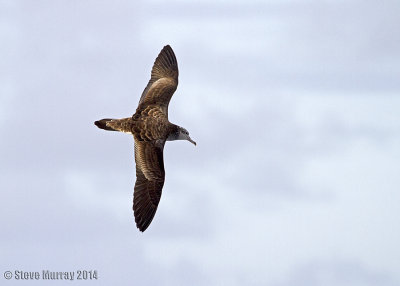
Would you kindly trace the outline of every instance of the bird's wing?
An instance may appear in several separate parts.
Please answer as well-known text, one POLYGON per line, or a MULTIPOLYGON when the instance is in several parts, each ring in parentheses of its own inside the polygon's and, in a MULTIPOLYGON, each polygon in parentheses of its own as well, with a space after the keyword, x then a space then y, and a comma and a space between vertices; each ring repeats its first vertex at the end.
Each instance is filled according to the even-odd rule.
POLYGON ((148 83, 142 94, 140 99, 138 108, 142 108, 149 104, 155 104, 159 105, 163 107, 165 113, 167 114, 168 110, 168 105, 171 98, 173 94, 177 88, 178 82, 178 66, 176 58, 174 53, 171 47, 167 44, 161 51, 155 61, 151 73, 151 78, 148 83))
POLYGON ((136 225, 141 232, 145 231, 150 224, 156 212, 160 199, 164 182, 165 175, 163 159, 163 148, 166 140, 144 141, 139 141, 135 139, 135 145, 136 179, 134 190, 133 208, 136 225))

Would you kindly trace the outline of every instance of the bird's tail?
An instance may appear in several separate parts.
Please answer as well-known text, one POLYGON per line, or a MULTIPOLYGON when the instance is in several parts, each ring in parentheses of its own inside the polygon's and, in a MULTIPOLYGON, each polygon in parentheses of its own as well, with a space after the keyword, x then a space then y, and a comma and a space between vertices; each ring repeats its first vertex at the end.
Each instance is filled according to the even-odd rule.
POLYGON ((127 133, 131 133, 131 118, 129 117, 130 118, 116 119, 102 119, 94 122, 94 123, 98 128, 110 131, 118 131, 127 133))

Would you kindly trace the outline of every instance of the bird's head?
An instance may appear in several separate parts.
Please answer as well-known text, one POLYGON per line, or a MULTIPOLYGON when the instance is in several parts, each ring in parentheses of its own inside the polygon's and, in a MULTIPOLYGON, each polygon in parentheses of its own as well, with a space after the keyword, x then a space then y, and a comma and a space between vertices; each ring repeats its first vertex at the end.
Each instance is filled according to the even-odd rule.
POLYGON ((189 133, 185 128, 181 127, 179 127, 178 130, 178 135, 176 140, 187 140, 193 144, 196 145, 196 142, 191 139, 189 135, 189 133))

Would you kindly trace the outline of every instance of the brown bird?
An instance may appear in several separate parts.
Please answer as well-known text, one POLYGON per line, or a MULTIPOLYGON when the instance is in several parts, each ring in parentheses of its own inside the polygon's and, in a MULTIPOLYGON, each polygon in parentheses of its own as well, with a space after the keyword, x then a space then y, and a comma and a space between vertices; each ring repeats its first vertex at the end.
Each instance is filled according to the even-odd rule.
POLYGON ((179 140, 187 140, 195 145, 197 143, 191 139, 187 130, 177 125, 170 123, 168 119, 168 107, 170 100, 178 85, 178 64, 174 53, 171 47, 167 44, 161 51, 156 59, 151 72, 151 77, 141 96, 138 106, 132 117, 120 119, 103 119, 95 122, 96 126, 104 130, 125 132, 133 135, 134 139, 134 144, 136 168, 136 181, 134 189, 133 208, 136 224, 138 228, 142 232, 146 230, 152 221, 156 212, 160 199, 165 178, 165 174, 163 158, 163 149, 166 141, 179 140))

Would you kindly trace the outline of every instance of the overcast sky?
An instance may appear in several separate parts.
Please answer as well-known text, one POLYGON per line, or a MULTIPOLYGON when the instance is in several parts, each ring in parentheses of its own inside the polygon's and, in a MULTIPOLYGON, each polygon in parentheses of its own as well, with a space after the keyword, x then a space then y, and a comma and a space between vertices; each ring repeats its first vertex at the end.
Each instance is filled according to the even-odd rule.
MULTIPOLYGON (((16 285, 16 281, 2 278, 5 271, 59 271, 98 270, 98 281, 58 281, 57 285, 235 285, 307 286, 360 285, 377 286, 400 285, 400 148, 400 1, 308 1, 304 0, 226 1, 56 1, 0 0, 0 270, 2 285, 16 285), (170 104, 169 120, 188 129, 197 146, 181 141, 167 143, 164 152, 166 179, 160 204, 153 222, 144 234, 136 229, 131 208, 135 173, 132 136, 98 130, 92 122, 101 118, 126 117, 134 113, 140 96, 149 79, 153 61, 165 44, 171 44, 177 57, 180 71, 180 84, 170 104)), ((27 285, 44 285, 40 281, 30 281, 27 285)))

